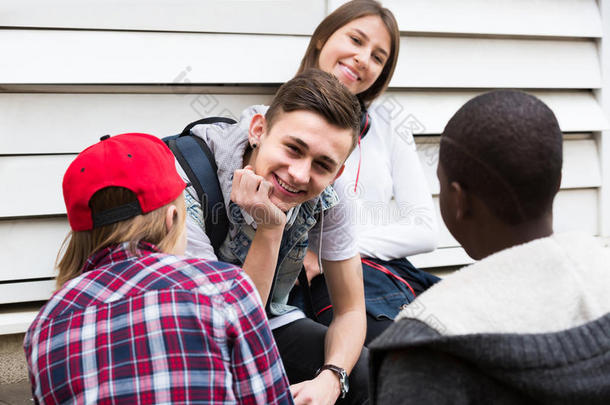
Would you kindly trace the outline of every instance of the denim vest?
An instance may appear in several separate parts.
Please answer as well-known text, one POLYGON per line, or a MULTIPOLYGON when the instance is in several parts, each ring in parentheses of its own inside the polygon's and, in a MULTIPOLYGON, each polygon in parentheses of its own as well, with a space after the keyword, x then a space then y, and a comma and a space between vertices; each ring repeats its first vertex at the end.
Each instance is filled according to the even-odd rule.
MULTIPOLYGON (((277 264, 268 302, 267 311, 270 316, 279 316, 297 308, 287 304, 290 291, 298 277, 303 265, 303 260, 307 250, 309 232, 317 222, 316 216, 322 211, 332 207, 338 203, 338 196, 330 185, 316 198, 301 204, 295 219, 291 226, 287 226, 284 230, 281 242, 277 264)), ((220 248, 218 254, 219 260, 239 265, 243 265, 256 231, 252 226, 246 224, 240 208, 232 201, 229 205, 229 217, 232 227, 227 238, 220 248)))

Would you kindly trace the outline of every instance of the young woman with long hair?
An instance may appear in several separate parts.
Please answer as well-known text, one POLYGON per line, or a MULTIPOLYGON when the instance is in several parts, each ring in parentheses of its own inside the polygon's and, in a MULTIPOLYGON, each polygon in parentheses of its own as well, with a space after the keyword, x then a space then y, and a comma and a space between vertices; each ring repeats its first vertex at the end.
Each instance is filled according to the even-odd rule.
MULTIPOLYGON (((438 278, 414 267, 405 257, 433 250, 436 246, 437 230, 433 203, 416 150, 412 135, 399 129, 400 124, 392 116, 395 99, 384 102, 379 99, 388 86, 397 65, 400 42, 400 35, 397 23, 391 11, 374 0, 353 0, 341 6, 323 20, 314 31, 298 71, 316 67, 336 76, 360 101, 362 109, 361 130, 359 145, 347 160, 345 170, 333 186, 342 198, 351 200, 355 207, 352 218, 356 226, 359 251, 362 257, 364 285, 367 311, 367 344, 389 326, 402 307, 410 302, 420 293, 436 282, 438 278)), ((327 325, 332 318, 332 306, 328 297, 323 277, 315 277, 321 273, 316 252, 309 251, 304 262, 308 277, 312 282, 311 289, 314 317, 327 325)))

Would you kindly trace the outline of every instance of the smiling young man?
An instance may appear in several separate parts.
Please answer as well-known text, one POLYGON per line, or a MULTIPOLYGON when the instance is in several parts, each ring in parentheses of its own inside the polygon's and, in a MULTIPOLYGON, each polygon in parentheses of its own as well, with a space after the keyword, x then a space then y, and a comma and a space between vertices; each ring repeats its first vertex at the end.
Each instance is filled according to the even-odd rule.
POLYGON ((363 403, 368 397, 367 351, 362 348, 366 327, 361 267, 347 208, 340 204, 331 184, 342 172, 344 162, 355 145, 359 131, 360 107, 357 99, 337 80, 329 74, 314 69, 304 72, 282 86, 269 107, 253 106, 243 112, 239 122, 235 125, 219 124, 195 126, 191 131, 207 143, 214 156, 218 169, 217 173, 231 225, 226 239, 215 254, 206 234, 201 206, 193 189, 186 191, 188 239, 187 254, 239 264, 252 279, 266 307, 272 329, 291 384, 291 390, 296 402, 334 403, 338 397, 347 396, 346 403, 363 403), (335 316, 329 328, 307 319, 301 311, 286 304, 291 289, 297 280, 308 245, 319 251, 333 303, 335 316))

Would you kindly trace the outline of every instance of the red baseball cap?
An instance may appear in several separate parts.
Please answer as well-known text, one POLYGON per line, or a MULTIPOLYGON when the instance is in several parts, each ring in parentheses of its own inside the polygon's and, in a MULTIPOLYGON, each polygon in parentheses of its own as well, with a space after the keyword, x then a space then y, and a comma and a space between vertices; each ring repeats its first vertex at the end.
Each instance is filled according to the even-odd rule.
POLYGON ((187 185, 177 173, 173 154, 163 142, 155 136, 139 133, 129 133, 111 137, 107 135, 102 137, 99 142, 82 151, 69 166, 63 178, 63 193, 70 225, 74 231, 84 231, 121 221, 159 208, 175 200, 187 185), (97 191, 111 186, 128 188, 137 196, 137 202, 123 205, 94 215, 89 206, 90 199, 97 191))

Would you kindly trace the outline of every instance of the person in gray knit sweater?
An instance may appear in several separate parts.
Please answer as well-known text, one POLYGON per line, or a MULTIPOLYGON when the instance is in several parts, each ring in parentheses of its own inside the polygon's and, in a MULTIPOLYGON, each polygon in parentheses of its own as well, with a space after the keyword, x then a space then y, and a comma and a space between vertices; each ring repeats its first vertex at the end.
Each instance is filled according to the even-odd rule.
POLYGON ((536 97, 517 91, 493 91, 471 99, 450 119, 441 137, 438 171, 441 214, 449 230, 470 256, 479 261, 450 275, 421 295, 401 312, 392 326, 370 345, 372 402, 378 404, 469 404, 473 403, 518 404, 540 403, 559 404, 609 404, 610 399, 610 250, 593 237, 578 232, 554 233, 552 225, 553 201, 561 182, 562 154, 562 135, 553 112, 536 97))

